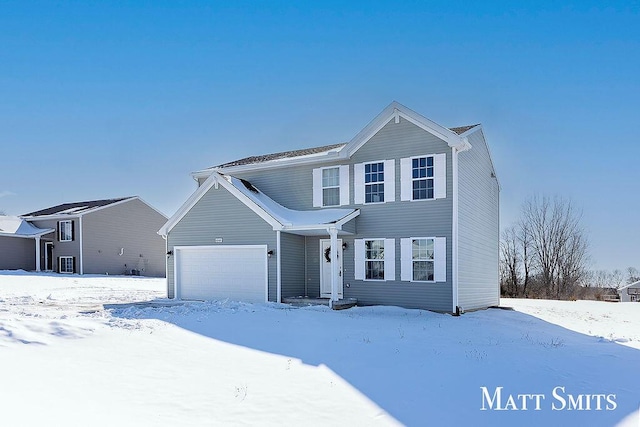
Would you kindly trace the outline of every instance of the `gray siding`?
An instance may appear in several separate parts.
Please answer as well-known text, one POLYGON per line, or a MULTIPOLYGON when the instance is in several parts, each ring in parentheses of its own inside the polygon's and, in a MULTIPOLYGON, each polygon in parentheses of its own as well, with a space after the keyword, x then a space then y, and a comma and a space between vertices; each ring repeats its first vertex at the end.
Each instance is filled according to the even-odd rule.
POLYGON ((491 176, 493 170, 488 149, 481 130, 468 136, 473 149, 459 154, 459 257, 459 306, 466 310, 476 309, 499 304, 499 274, 498 270, 499 254, 499 191, 497 179, 491 176))
POLYGON ((35 269, 35 239, 31 239, 14 237, 0 236, 0 270, 23 270, 30 271, 35 269))
POLYGON ((144 276, 165 277, 166 269, 166 248, 165 241, 157 232, 166 221, 165 217, 139 199, 133 199, 122 203, 116 204, 83 216, 82 222, 83 240, 83 273, 88 274, 130 274, 133 269, 137 270, 144 276))
POLYGON ((282 297, 288 297, 301 296, 305 295, 305 237, 285 233, 281 233, 281 266, 282 270, 281 281, 281 289, 282 297))
MULTIPOLYGON (((50 241, 54 243, 53 252, 53 271, 59 271, 58 264, 59 257, 64 256, 68 256, 75 257, 76 261, 76 273, 79 273, 80 265, 80 244, 79 221, 76 217, 65 218, 65 220, 72 220, 74 233, 73 240, 68 242, 61 242, 58 240, 59 236, 58 231, 58 224, 59 220, 55 219, 34 220, 30 220, 31 223, 40 228, 51 228, 57 231, 56 232, 43 236, 42 241, 50 241)), ((43 270, 45 268, 44 259, 44 245, 41 252, 41 266, 43 270)))
MULTIPOLYGON (((175 226, 169 233, 167 237, 168 250, 172 251, 175 246, 224 245, 243 245, 266 244, 269 250, 276 250, 276 234, 272 227, 221 186, 217 190, 213 186, 175 226), (215 238, 222 238, 224 243, 216 243, 215 238)), ((268 293, 270 301, 275 301, 277 296, 276 281, 276 256, 268 258, 268 293)), ((168 298, 174 298, 174 256, 169 256, 167 262, 167 272, 168 298)))
MULTIPOLYGON (((451 150, 446 143, 402 118, 398 125, 392 120, 352 156, 348 161, 334 164, 353 164, 371 161, 395 159, 395 202, 372 205, 354 205, 353 166, 350 167, 350 207, 360 209, 362 214, 354 220, 355 231, 352 224, 347 229, 358 232, 352 236, 339 236, 350 245, 344 253, 344 270, 345 296, 357 298, 360 304, 383 304, 450 312, 452 308, 452 296, 451 275, 452 167, 451 150), (447 199, 414 202, 400 202, 400 158, 439 153, 447 153, 447 199), (400 281, 400 237, 429 237, 433 236, 447 237, 447 281, 442 283, 412 283, 400 281), (353 238, 396 238, 396 280, 382 282, 354 281, 354 259, 353 238)), ((305 210, 312 209, 312 170, 320 164, 299 166, 234 174, 250 181, 263 192, 281 204, 292 209, 305 210)), ((307 261, 306 278, 308 296, 319 296, 319 279, 320 259, 318 238, 306 237, 306 256, 307 261)), ((283 269, 283 280, 288 273, 283 269)))

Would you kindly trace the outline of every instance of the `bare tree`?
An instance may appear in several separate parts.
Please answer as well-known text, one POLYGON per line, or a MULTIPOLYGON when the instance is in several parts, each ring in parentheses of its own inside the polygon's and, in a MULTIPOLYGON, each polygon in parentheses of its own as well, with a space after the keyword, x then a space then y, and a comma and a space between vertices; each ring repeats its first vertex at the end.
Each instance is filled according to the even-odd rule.
POLYGON ((640 271, 634 267, 628 267, 627 270, 628 277, 627 278, 627 283, 630 284, 640 280, 640 271))
POLYGON ((527 296, 532 283, 536 285, 534 292, 540 296, 555 298, 567 298, 573 296, 587 276, 588 246, 586 235, 580 223, 581 215, 569 200, 558 197, 554 198, 534 196, 526 201, 522 208, 521 217, 517 225, 503 232, 501 260, 503 264, 504 278, 507 282, 507 289, 518 290, 518 284, 522 283, 522 294, 527 296), (524 277, 520 279, 523 271, 524 277), (540 290, 545 295, 540 295, 540 290))

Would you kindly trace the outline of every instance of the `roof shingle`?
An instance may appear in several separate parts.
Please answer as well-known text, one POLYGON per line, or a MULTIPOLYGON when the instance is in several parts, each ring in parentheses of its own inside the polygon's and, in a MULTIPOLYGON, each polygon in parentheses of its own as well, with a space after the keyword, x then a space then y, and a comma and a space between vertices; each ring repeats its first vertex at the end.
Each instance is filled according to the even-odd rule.
POLYGON ((75 214, 84 212, 88 210, 109 205, 120 201, 132 198, 133 197, 123 197, 125 198, 108 199, 78 202, 61 204, 56 206, 21 215, 26 217, 35 216, 40 216, 60 214, 75 214))

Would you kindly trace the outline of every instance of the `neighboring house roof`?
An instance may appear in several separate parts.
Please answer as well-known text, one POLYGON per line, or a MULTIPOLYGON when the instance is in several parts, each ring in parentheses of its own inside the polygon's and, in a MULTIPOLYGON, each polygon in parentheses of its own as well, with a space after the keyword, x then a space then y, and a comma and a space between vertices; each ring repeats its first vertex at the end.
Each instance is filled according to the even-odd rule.
POLYGON ((54 229, 42 229, 35 226, 22 218, 15 216, 0 216, 0 235, 17 237, 30 238, 38 237, 55 231, 54 229))
POLYGON ((640 281, 636 281, 636 282, 631 283, 620 288, 617 290, 619 291, 630 288, 640 288, 640 281))
POLYGON ((212 187, 221 185, 239 200, 278 231, 292 232, 296 234, 314 234, 317 230, 325 231, 330 227, 336 227, 339 231, 343 225, 361 214, 359 209, 346 209, 334 208, 318 210, 300 211, 287 208, 279 204, 248 182, 231 176, 218 173, 212 174, 158 232, 165 237, 169 232, 186 214, 212 187))
POLYGON ((52 207, 29 213, 21 216, 28 217, 32 217, 56 215, 62 215, 66 214, 71 215, 75 215, 80 214, 126 200, 135 198, 135 196, 121 198, 97 200, 62 204, 52 207))
POLYGON ((338 160, 338 158, 348 158, 391 120, 403 118, 441 139, 451 146, 464 147, 470 147, 465 139, 466 134, 481 129, 481 124, 476 124, 450 128, 443 127, 395 101, 388 106, 348 143, 343 143, 283 152, 253 156, 225 163, 192 173, 195 178, 208 176, 213 171, 223 169, 232 169, 228 172, 233 174, 233 169, 251 165, 260 166, 270 165, 275 166, 304 161, 315 161, 338 160))

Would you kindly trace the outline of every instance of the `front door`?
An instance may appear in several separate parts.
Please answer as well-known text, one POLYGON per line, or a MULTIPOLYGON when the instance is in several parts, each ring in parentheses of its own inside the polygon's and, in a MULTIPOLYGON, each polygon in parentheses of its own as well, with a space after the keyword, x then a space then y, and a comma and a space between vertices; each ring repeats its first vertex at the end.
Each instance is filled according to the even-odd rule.
POLYGON ((53 269, 53 243, 51 242, 45 242, 45 271, 52 271, 53 269))
MULTIPOLYGON (((331 268, 330 239, 320 240, 320 247, 321 251, 320 256, 321 263, 320 280, 321 283, 320 288, 321 297, 331 297, 331 268)), ((342 244, 342 240, 338 238, 337 245, 338 253, 337 253, 339 277, 338 288, 338 295, 341 299, 343 296, 343 263, 342 244)))

